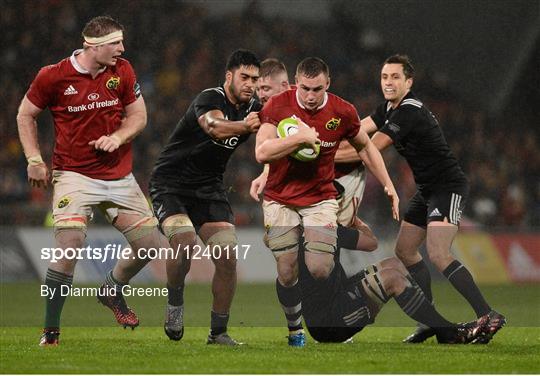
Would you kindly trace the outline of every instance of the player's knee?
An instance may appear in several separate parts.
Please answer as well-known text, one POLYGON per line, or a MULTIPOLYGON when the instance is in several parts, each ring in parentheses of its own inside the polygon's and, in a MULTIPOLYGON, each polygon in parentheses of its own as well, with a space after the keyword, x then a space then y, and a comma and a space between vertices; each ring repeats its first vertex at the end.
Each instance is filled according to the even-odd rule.
POLYGON ((405 289, 407 282, 406 278, 396 269, 390 268, 382 270, 379 274, 379 277, 382 281, 385 292, 388 296, 394 296, 398 295, 405 289))
POLYGON ((296 254, 289 253, 291 254, 284 254, 277 258, 277 265, 278 279, 281 284, 285 287, 289 287, 293 286, 296 282, 298 278, 298 270, 297 259, 296 254))
MULTIPOLYGON (((157 228, 158 222, 155 217, 151 216, 152 217, 144 217, 140 218, 136 221, 123 229, 122 232, 127 241, 131 244, 145 238, 151 234, 156 235, 158 231, 157 228)), ((152 237, 151 241, 154 243, 158 242, 157 238, 152 237)), ((149 244, 152 246, 159 246, 159 244, 149 244)))
POLYGON ((272 252, 275 258, 277 259, 281 258, 282 255, 295 254, 298 252, 298 234, 295 228, 294 228, 286 232, 275 236, 271 236, 266 234, 263 240, 265 244, 272 252))
POLYGON ((171 238, 169 242, 173 249, 179 249, 181 254, 186 254, 189 248, 195 246, 197 243, 197 236, 195 231, 188 231, 184 232, 175 233, 171 238))
POLYGON ((398 258, 394 257, 390 257, 385 259, 384 259, 379 262, 380 266, 380 269, 384 268, 388 268, 398 270, 402 270, 404 267, 402 263, 398 258))
POLYGON ((209 249, 217 271, 223 273, 231 274, 235 272, 237 263, 236 254, 235 250, 237 246, 238 242, 234 227, 230 227, 219 231, 214 234, 207 240, 206 244, 209 249))
POLYGON ((54 220, 54 232, 57 245, 61 248, 76 247, 82 247, 86 236, 87 227, 86 224, 86 217, 82 216, 77 217, 63 218, 54 220))
POLYGON ((450 253, 444 250, 438 249, 433 249, 429 250, 428 248, 428 255, 431 262, 440 271, 444 270, 450 263, 454 260, 450 253))
POLYGON ((172 245, 172 239, 182 234, 188 233, 195 234, 195 229, 191 221, 187 215, 183 214, 177 214, 166 218, 161 225, 161 228, 163 233, 172 245))
POLYGON ((387 293, 385 285, 383 283, 381 276, 381 272, 376 265, 372 265, 364 270, 365 275, 361 282, 364 291, 371 300, 379 307, 385 304, 390 298, 389 294, 387 293))
POLYGON ((86 237, 86 233, 85 228, 69 228, 55 227, 55 235, 56 243, 58 247, 63 249, 70 248, 82 248, 86 237))

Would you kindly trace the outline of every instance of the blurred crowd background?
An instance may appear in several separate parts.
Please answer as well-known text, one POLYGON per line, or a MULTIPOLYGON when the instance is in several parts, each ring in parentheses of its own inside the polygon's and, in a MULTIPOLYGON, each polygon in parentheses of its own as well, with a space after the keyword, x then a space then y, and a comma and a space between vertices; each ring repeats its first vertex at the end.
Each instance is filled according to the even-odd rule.
MULTIPOLYGON (((95 15, 108 14, 118 19, 125 27, 125 56, 135 68, 148 109, 148 127, 134 142, 134 172, 143 191, 147 192, 148 180, 153 164, 172 130, 192 100, 201 90, 221 84, 224 79, 224 66, 229 53, 238 48, 247 48, 256 52, 260 58, 275 57, 285 61, 292 81, 296 64, 306 56, 320 56, 330 65, 332 81, 330 91, 352 102, 362 116, 367 116, 382 100, 379 83, 380 64, 389 54, 409 52, 393 48, 378 30, 365 27, 348 10, 346 0, 327 4, 328 14, 323 23, 311 18, 292 18, 261 12, 261 2, 251 2, 231 13, 217 15, 210 9, 218 2, 174 1, 8 1, 3 1, 0 16, 3 46, 0 51, 1 103, 0 126, 3 146, 0 150, 1 181, 0 186, 1 216, 3 224, 42 225, 51 206, 51 190, 30 189, 26 181, 26 163, 18 138, 15 118, 18 105, 40 67, 57 62, 82 45, 80 33, 86 21, 95 15)), ((538 118, 539 93, 537 67, 540 47, 536 37, 535 45, 515 74, 507 99, 497 111, 490 111, 476 103, 491 100, 485 94, 474 103, 464 98, 455 87, 467 83, 448 80, 448 66, 427 66, 416 62, 417 75, 414 90, 438 118, 452 149, 468 176, 471 186, 470 198, 464 214, 469 225, 518 230, 538 229, 540 225, 540 152, 538 118)), ((255 162, 253 136, 251 141, 239 148, 230 163, 226 181, 238 225, 260 225, 262 220, 261 206, 249 197, 250 182, 263 168, 255 162)), ((390 226, 390 211, 379 185, 370 177, 359 215, 378 228, 390 226)), ((411 173, 404 160, 391 150, 385 153, 386 162, 404 205, 415 189, 411 173)), ((44 112, 39 119, 40 144, 43 156, 50 163, 54 137, 50 114, 44 112)), ((465 51, 453 51, 464 59, 468 59, 465 51)), ((481 70, 483 66, 471 65, 470 70, 481 70)), ((518 69, 509 65, 505 69, 518 69)))

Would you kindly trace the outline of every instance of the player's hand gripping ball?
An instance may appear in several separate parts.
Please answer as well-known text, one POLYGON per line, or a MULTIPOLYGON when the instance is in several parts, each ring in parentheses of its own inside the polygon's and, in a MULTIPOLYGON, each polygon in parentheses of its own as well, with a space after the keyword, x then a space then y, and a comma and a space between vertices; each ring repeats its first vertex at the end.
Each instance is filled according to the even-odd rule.
MULTIPOLYGON (((320 152, 320 145, 316 143, 316 148, 300 146, 297 150, 290 154, 290 156, 298 160, 303 162, 307 162, 315 160, 318 156, 320 152)), ((296 134, 298 131, 298 123, 296 119, 290 117, 284 119, 280 121, 277 127, 277 133, 278 137, 283 138, 296 134)))

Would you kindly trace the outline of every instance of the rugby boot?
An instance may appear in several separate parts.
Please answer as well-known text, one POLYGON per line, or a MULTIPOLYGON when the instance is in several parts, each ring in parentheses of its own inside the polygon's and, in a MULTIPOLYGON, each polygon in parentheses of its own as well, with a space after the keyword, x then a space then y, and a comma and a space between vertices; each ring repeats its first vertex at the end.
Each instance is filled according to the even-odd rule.
POLYGON ((501 314, 493 310, 488 313, 488 314, 481 317, 478 321, 482 321, 483 325, 481 334, 472 342, 475 344, 485 344, 489 343, 495 334, 505 325, 507 321, 505 317, 501 314))
POLYGON ((58 346, 59 344, 59 336, 60 334, 59 329, 55 329, 45 328, 40 338, 39 346, 58 346))
POLYGON ((436 331, 433 329, 423 324, 419 323, 418 324, 416 330, 402 341, 402 342, 407 343, 421 343, 425 341, 429 338, 435 335, 436 335, 436 331))
POLYGON ((306 343, 306 337, 304 332, 298 332, 300 333, 290 334, 288 336, 288 345, 294 347, 305 347, 306 343))
POLYGON ((100 294, 98 294, 98 301, 102 304, 107 307, 112 311, 117 322, 119 324, 125 328, 130 326, 132 330, 139 325, 139 320, 137 316, 133 310, 128 307, 125 301, 123 296, 119 293, 115 296, 109 296, 107 293, 108 289, 104 283, 100 288, 100 294))
POLYGON ((236 341, 236 340, 232 338, 225 332, 218 335, 213 335, 209 334, 207 341, 207 345, 213 344, 229 346, 237 346, 244 345, 244 343, 236 341))
POLYGON ((167 303, 165 319, 164 330, 166 334, 171 340, 178 341, 182 338, 184 334, 184 330, 183 317, 184 309, 183 305, 181 306, 174 306, 167 303))

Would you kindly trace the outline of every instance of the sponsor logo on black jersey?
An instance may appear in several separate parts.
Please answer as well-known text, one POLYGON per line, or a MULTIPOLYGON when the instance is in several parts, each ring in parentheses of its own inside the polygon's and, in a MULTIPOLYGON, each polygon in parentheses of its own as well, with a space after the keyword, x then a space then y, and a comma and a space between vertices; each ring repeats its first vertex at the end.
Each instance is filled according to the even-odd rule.
POLYGON ((325 128, 328 130, 335 130, 339 127, 341 120, 341 118, 332 118, 326 123, 325 128))
POLYGON ((118 89, 120 82, 120 77, 112 76, 106 83, 106 87, 111 90, 115 90, 118 89))
POLYGON ((240 136, 233 136, 223 140, 212 139, 212 142, 217 145, 223 147, 230 149, 234 149, 238 146, 239 142, 240 136))

